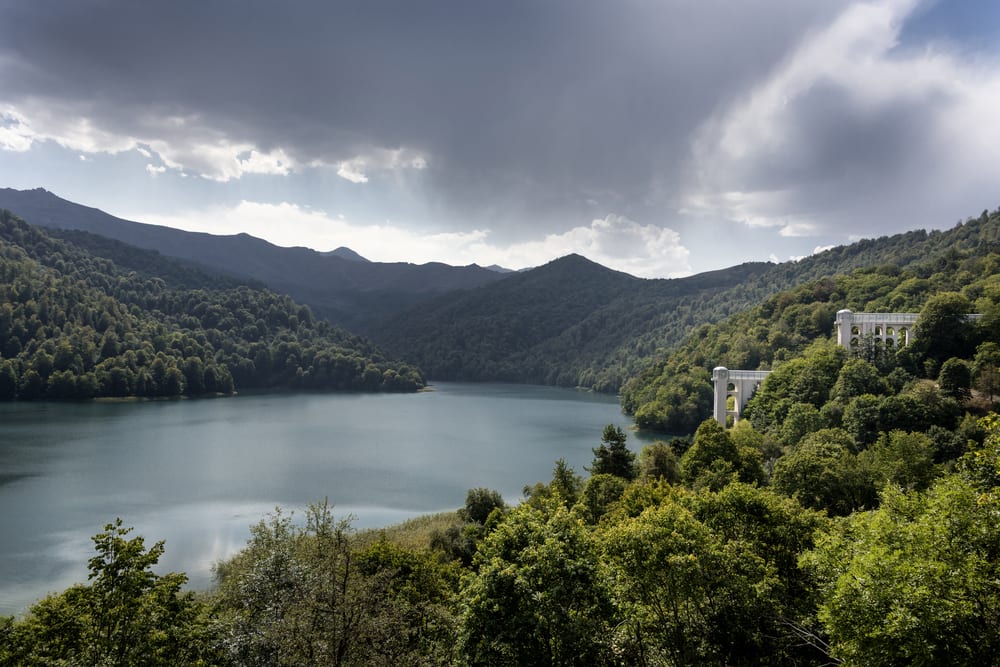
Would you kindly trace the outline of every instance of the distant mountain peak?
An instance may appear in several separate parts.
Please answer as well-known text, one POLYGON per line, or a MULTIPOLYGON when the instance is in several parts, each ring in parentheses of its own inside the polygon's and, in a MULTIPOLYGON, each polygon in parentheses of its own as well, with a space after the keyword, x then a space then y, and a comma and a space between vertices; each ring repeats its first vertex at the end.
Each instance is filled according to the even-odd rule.
POLYGON ((341 246, 331 251, 321 253, 326 256, 333 256, 348 260, 357 262, 370 263, 370 261, 353 250, 345 246, 341 246))
MULTIPOLYGON (((512 269, 507 268, 496 264, 492 264, 492 265, 481 267, 494 272, 503 274, 512 273, 516 272, 512 269)), ((475 266, 480 266, 478 265, 472 265, 475 266)))

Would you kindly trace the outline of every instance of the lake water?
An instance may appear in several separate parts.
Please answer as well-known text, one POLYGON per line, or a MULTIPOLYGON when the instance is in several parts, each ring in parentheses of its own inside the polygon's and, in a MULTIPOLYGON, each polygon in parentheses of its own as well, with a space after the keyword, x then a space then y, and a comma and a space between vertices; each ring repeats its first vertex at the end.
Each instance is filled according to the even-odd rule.
MULTIPOLYGON (((519 501, 523 485, 549 480, 554 461, 562 457, 582 475, 605 424, 630 425, 614 397, 546 387, 440 383, 431 391, 406 395, 251 395, 220 399, 128 403, 0 403, 0 614, 16 613, 41 596, 86 579, 86 561, 93 553, 91 537, 118 516, 148 543, 167 540, 159 571, 186 571, 195 589, 210 586, 212 564, 235 553, 247 540, 249 527, 277 506, 297 509, 328 496, 337 517, 353 514, 355 528, 389 525, 416 515, 461 507, 469 487, 498 489, 510 503, 519 501)), ((630 435, 630 448, 637 452, 643 444, 630 435)))

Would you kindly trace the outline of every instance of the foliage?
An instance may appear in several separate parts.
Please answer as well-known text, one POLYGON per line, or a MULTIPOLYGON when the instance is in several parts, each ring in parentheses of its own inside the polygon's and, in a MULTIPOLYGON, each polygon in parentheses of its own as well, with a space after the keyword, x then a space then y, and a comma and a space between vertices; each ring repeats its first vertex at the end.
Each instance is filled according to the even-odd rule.
POLYGON ((306 512, 306 527, 298 527, 280 510, 252 528, 250 542, 237 557, 218 566, 220 627, 223 647, 230 662, 242 665, 289 665, 444 664, 454 626, 448 603, 451 590, 447 573, 433 558, 380 541, 364 548, 356 544, 348 520, 336 520, 327 502, 312 505, 306 512))
MULTIPOLYGON (((68 242, 56 240, 4 211, 0 211, 0 400, 83 399, 99 396, 170 396, 226 393, 251 388, 290 388, 320 390, 412 391, 424 385, 420 373, 411 367, 388 362, 370 343, 314 318, 308 308, 266 290, 219 278, 218 287, 210 274, 164 258, 149 262, 145 271, 124 270, 111 261, 94 256, 68 242)), ((117 254, 128 257, 128 252, 145 253, 121 244, 117 254)))
POLYGON ((735 479, 745 482, 763 482, 762 451, 752 447, 738 447, 724 428, 713 420, 707 420, 698 427, 693 444, 681 457, 680 468, 682 479, 694 486, 703 486, 715 489, 722 488, 735 479))
POLYGON ((162 541, 147 550, 142 537, 127 538, 132 528, 124 528, 118 519, 93 538, 96 554, 88 562, 90 584, 73 586, 60 594, 50 596, 33 605, 24 620, 8 623, 4 645, 0 649, 4 664, 35 665, 61 664, 116 665, 195 665, 214 664, 219 657, 212 649, 212 636, 206 608, 190 593, 180 592, 187 576, 175 573, 157 575, 152 570, 165 549, 162 541))
POLYGON ((783 627, 801 622, 808 612, 795 607, 795 598, 803 592, 802 576, 796 564, 797 554, 812 543, 812 533, 822 525, 820 518, 773 494, 737 483, 718 493, 672 494, 637 515, 608 525, 600 535, 623 621, 616 632, 620 655, 626 664, 757 664, 812 652, 783 627))
POLYGON ((873 464, 869 459, 857 457, 853 452, 855 445, 849 434, 841 429, 824 429, 808 435, 785 455, 777 460, 771 480, 772 487, 777 491, 795 498, 806 507, 819 510, 826 510, 835 515, 845 516, 859 509, 873 508, 877 502, 877 477, 873 464))
MULTIPOLYGON (((978 344, 1000 341, 1000 286, 996 278, 1000 263, 1000 211, 994 211, 942 233, 893 237, 842 248, 845 253, 861 252, 868 264, 826 263, 829 273, 809 277, 801 273, 791 286, 781 282, 782 291, 715 324, 691 328, 683 342, 663 353, 622 387, 622 406, 642 428, 672 433, 691 433, 712 411, 710 372, 713 367, 772 370, 773 397, 766 409, 748 411, 758 429, 768 431, 784 421, 789 405, 780 398, 814 405, 820 412, 830 398, 844 405, 861 395, 899 394, 907 374, 936 378, 940 364, 951 356, 970 360, 978 344), (804 371, 807 366, 821 361, 815 342, 830 343, 836 311, 845 308, 861 312, 921 312, 914 343, 893 354, 874 344, 869 351, 862 346, 854 352, 866 365, 841 361, 849 367, 839 386, 823 373, 833 366, 820 367, 821 376, 815 384, 804 371), (975 324, 963 319, 969 311, 984 314, 975 324), (869 367, 875 367, 885 382, 879 382, 869 367)), ((983 388, 994 386, 989 370, 983 388)), ((912 425, 901 424, 896 427, 913 430, 912 425)), ((832 406, 826 414, 837 413, 832 406)))
POLYGON ((985 492, 954 476, 941 480, 925 495, 887 487, 878 511, 853 515, 827 534, 819 536, 816 548, 804 557, 803 564, 816 574, 823 593, 818 615, 830 637, 833 655, 848 662, 872 665, 924 664, 929 665, 996 664, 1000 657, 1000 638, 995 631, 1000 618, 1000 552, 1000 500, 993 491, 985 492))
POLYGON ((680 482, 680 459, 672 446, 659 440, 649 445, 644 446, 639 455, 639 478, 645 481, 664 479, 668 482, 675 483, 680 482))
POLYGON ((497 491, 480 487, 481 488, 470 489, 467 493, 465 504, 463 509, 458 512, 463 520, 480 524, 485 524, 491 513, 496 510, 503 511, 507 508, 501 494, 497 491))
POLYGON ((627 437, 622 429, 611 424, 607 424, 604 429, 600 446, 593 449, 594 459, 588 471, 593 475, 606 474, 613 475, 626 480, 632 480, 635 476, 635 455, 627 449, 626 443, 627 437))
POLYGON ((461 625, 458 648, 461 659, 472 665, 600 665, 610 663, 609 632, 612 610, 609 592, 599 569, 593 539, 581 521, 561 505, 549 514, 526 504, 514 510, 484 541, 476 555, 477 571, 463 580, 461 625))

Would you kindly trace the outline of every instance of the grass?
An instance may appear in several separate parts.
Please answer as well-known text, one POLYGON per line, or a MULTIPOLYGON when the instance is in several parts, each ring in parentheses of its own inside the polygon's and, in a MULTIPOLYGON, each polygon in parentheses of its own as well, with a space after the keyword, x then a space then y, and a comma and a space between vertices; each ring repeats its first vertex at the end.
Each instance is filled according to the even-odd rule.
POLYGON ((451 511, 419 516, 391 526, 363 531, 358 536, 364 540, 376 540, 383 537, 394 544, 404 548, 415 550, 422 550, 430 547, 431 536, 436 532, 443 532, 453 525, 462 525, 463 521, 459 517, 457 511, 451 511))

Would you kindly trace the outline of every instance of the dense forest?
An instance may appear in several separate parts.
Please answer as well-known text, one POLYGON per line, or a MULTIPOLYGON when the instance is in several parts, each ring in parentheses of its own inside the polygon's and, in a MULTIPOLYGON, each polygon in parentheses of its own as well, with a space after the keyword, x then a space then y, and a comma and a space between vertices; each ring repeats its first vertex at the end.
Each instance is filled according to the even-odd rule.
MULTIPOLYGON (((689 433, 712 412, 711 369, 717 365, 737 369, 780 369, 783 363, 801 364, 805 361, 795 358, 816 341, 831 340, 836 312, 844 307, 859 312, 923 312, 923 332, 918 329, 915 344, 896 353, 864 346, 863 357, 888 377, 893 394, 917 379, 937 380, 946 360, 940 349, 947 349, 949 356, 965 362, 987 395, 993 381, 988 359, 1000 337, 1000 211, 983 215, 947 232, 930 235, 923 244, 927 251, 919 259, 872 266, 847 274, 819 279, 779 294, 716 325, 705 325, 692 332, 683 343, 628 382, 622 390, 623 408, 635 417, 639 427, 671 433, 689 433), (977 323, 967 325, 954 319, 959 312, 985 314, 977 323), (949 323, 954 330, 934 324, 942 309, 953 313, 949 323)), ((817 410, 824 408, 830 389, 824 392, 804 394, 817 410)), ((824 423, 839 426, 832 406, 824 423)), ((830 366, 836 376, 842 359, 830 366)), ((764 417, 758 412, 755 418, 759 426, 764 417)))
POLYGON ((628 379, 645 372, 648 367, 684 341, 699 326, 719 322, 776 294, 812 281, 866 267, 891 265, 901 268, 934 261, 952 252, 965 252, 981 240, 963 225, 944 233, 915 231, 834 248, 798 261, 779 264, 752 263, 674 280, 644 280, 616 272, 577 256, 564 257, 549 264, 475 289, 453 292, 422 303, 385 321, 371 332, 377 342, 393 354, 419 366, 430 378, 445 380, 500 381, 583 387, 617 393, 628 379))
POLYGON ((132 536, 119 520, 95 536, 89 581, 43 599, 18 618, 0 619, 0 664, 220 665, 832 665, 984 665, 1000 663, 1000 419, 994 410, 1000 398, 1000 212, 953 229, 936 252, 903 267, 882 265, 811 282, 783 292, 717 326, 705 326, 632 386, 626 397, 652 425, 693 425, 693 435, 647 445, 636 456, 621 429, 609 425, 594 443, 592 464, 581 475, 559 459, 549 480, 526 485, 521 503, 511 508, 495 490, 470 489, 462 509, 380 531, 357 532, 324 501, 308 507, 300 520, 279 509, 252 527, 244 550, 216 566, 216 586, 208 592, 183 592, 184 574, 153 571, 166 546, 132 536), (913 342, 895 351, 866 339, 849 353, 831 341, 832 317, 844 306, 920 311, 913 342), (715 364, 774 368, 735 426, 702 418, 698 395, 708 387, 707 368, 715 364))
POLYGON ((413 391, 423 386, 423 376, 413 367, 388 361, 371 343, 314 317, 309 308, 268 290, 118 242, 80 233, 63 233, 59 240, 5 211, 0 211, 0 400, 79 399, 98 397, 151 397, 232 393, 239 390, 288 388, 318 390, 413 391))

